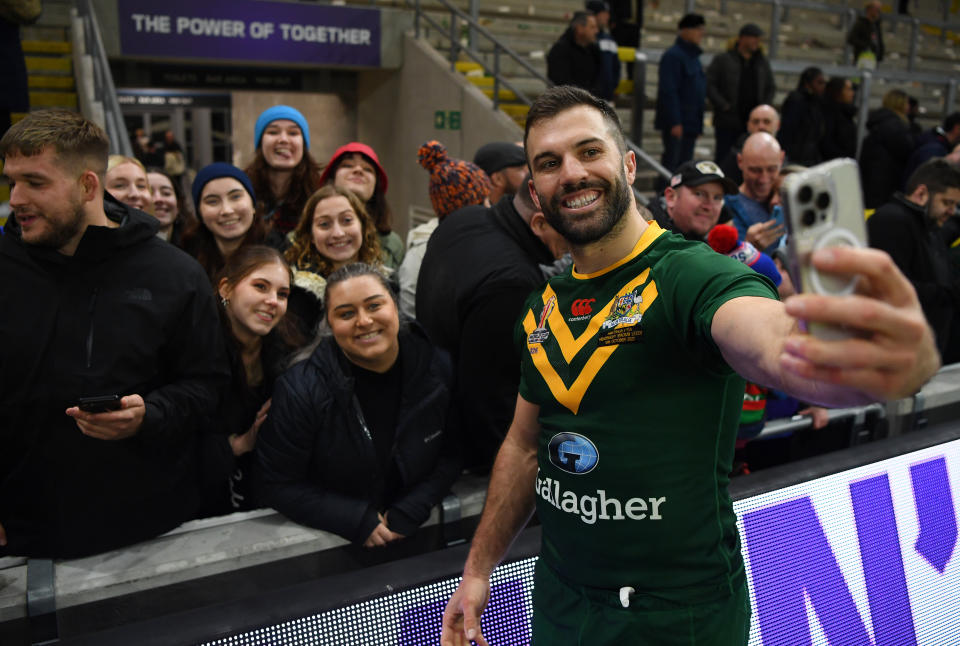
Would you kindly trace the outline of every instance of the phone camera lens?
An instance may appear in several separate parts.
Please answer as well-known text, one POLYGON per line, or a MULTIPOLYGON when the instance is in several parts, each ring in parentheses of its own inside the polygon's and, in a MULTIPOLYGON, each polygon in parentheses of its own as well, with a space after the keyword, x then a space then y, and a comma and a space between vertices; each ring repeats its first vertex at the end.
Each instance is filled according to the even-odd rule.
POLYGON ((823 209, 827 209, 830 205, 831 201, 831 197, 829 193, 825 192, 822 192, 817 195, 817 199, 816 204, 818 208, 823 209))
POLYGON ((813 189, 808 185, 803 185, 799 190, 797 194, 798 200, 802 203, 806 203, 810 202, 813 196, 813 189))
POLYGON ((803 225, 809 227, 815 224, 817 219, 815 210, 809 209, 804 210, 801 216, 801 221, 803 225))

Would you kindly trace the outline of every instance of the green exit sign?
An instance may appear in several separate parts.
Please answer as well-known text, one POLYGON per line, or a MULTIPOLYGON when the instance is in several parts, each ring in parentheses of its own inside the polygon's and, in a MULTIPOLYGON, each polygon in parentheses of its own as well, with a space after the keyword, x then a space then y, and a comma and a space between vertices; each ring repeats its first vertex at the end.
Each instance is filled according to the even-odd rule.
POLYGON ((454 130, 461 130, 461 111, 441 111, 435 111, 434 118, 434 127, 441 130, 445 129, 454 130))

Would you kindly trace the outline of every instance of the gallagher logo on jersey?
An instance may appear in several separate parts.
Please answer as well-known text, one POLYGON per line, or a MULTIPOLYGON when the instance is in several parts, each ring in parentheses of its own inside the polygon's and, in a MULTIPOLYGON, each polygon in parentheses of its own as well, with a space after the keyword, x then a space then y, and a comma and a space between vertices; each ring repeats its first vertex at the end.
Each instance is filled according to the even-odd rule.
POLYGON ((592 441, 581 435, 573 433, 559 433, 550 440, 548 447, 549 459, 552 464, 565 472, 578 475, 588 473, 596 467, 599 459, 598 450, 592 441))

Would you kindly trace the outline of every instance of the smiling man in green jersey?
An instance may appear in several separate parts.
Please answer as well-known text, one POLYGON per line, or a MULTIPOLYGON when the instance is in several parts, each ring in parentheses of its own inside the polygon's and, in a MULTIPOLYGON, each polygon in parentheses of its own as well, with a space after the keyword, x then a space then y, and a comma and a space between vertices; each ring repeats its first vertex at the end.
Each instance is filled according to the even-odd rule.
POLYGON ((627 150, 616 114, 603 102, 573 87, 556 87, 540 96, 528 114, 524 146, 532 173, 531 193, 552 225, 571 243, 574 266, 528 298, 516 330, 522 375, 514 418, 492 472, 486 505, 465 566, 463 581, 445 609, 442 645, 488 644, 480 632, 479 617, 489 597, 489 576, 536 507, 544 535, 534 581, 533 643, 537 646, 626 644, 734 646, 748 642, 750 608, 736 522, 727 488, 745 378, 824 405, 854 405, 913 394, 937 369, 940 361, 914 291, 885 254, 870 250, 839 250, 814 258, 820 270, 861 274, 861 294, 845 298, 805 295, 780 303, 772 284, 755 272, 697 242, 689 242, 643 220, 630 188, 636 173, 636 157, 627 150), (856 338, 826 343, 799 332, 798 318, 859 328, 856 338))

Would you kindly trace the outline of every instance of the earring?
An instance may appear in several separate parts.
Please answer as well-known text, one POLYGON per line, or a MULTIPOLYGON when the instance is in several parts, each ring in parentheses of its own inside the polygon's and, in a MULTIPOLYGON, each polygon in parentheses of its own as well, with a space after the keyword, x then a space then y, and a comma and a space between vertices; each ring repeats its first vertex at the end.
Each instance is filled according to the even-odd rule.
POLYGON ((221 301, 221 303, 225 309, 229 304, 230 300, 222 296, 221 301))

